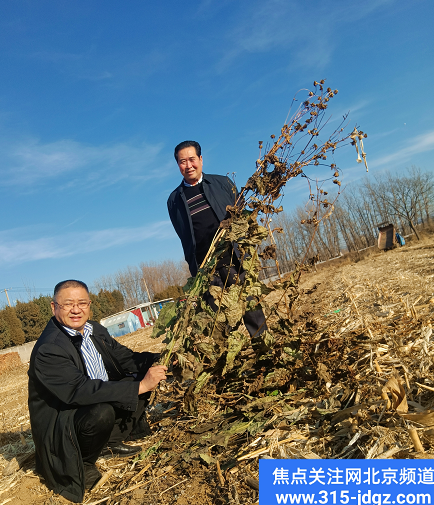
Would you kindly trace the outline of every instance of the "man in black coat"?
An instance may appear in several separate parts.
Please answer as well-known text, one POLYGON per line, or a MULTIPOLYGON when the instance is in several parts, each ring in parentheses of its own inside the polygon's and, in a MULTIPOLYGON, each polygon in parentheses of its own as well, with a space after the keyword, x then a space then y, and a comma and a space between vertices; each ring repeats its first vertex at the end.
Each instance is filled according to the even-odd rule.
POLYGON ((120 344, 110 336, 105 328, 95 321, 88 321, 90 313, 90 300, 87 285, 81 281, 67 280, 56 285, 51 305, 53 316, 34 346, 29 364, 29 407, 31 427, 36 453, 36 470, 45 478, 47 485, 57 493, 74 502, 82 502, 85 489, 89 489, 102 477, 94 464, 100 455, 111 454, 130 456, 140 451, 141 447, 124 444, 123 440, 144 437, 144 412, 150 393, 165 377, 166 366, 152 366, 159 355, 145 352, 137 353, 120 344))
MULTIPOLYGON (((238 192, 236 187, 230 179, 226 176, 203 174, 203 160, 199 143, 195 141, 184 141, 175 147, 174 155, 183 178, 182 182, 170 195, 167 202, 169 214, 172 224, 182 243, 185 259, 188 263, 191 275, 195 276, 208 251, 214 236, 227 213, 226 206, 235 204, 238 192)), ((226 280, 226 286, 232 285, 239 272, 242 281, 245 274, 235 252, 229 251, 221 258, 216 268, 216 275, 211 283, 223 287, 226 280)), ((245 325, 251 336, 260 334, 267 328, 262 310, 247 311, 243 319, 245 325)), ((207 293, 204 298, 209 306, 216 312, 218 308, 211 295, 207 293)))

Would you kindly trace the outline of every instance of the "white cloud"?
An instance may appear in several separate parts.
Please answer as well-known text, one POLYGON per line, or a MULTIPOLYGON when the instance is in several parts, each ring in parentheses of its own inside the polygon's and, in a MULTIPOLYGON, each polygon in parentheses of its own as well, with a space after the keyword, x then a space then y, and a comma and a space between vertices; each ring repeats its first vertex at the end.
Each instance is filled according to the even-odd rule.
POLYGON ((71 187, 94 189, 117 184, 124 179, 133 182, 142 182, 149 179, 165 177, 169 173, 164 168, 168 162, 161 159, 162 144, 151 145, 146 143, 120 143, 98 146, 90 145, 71 140, 60 140, 49 143, 43 143, 35 139, 29 138, 16 143, 3 143, 0 156, 1 175, 0 186, 18 186, 25 189, 31 189, 49 182, 55 179, 59 189, 71 187))
POLYGON ((429 151, 434 150, 434 130, 432 130, 407 141, 407 145, 397 149, 369 162, 369 156, 368 159, 368 165, 374 167, 381 167, 385 165, 388 165, 394 162, 399 162, 401 165, 409 160, 416 155, 429 151))
POLYGON ((118 228, 81 232, 73 232, 52 236, 44 236, 39 238, 21 239, 21 235, 27 236, 22 230, 17 229, 0 232, 0 266, 15 264, 47 259, 54 259, 88 253, 148 240, 162 240, 174 236, 174 232, 170 221, 162 221, 142 227, 126 228, 118 228))
POLYGON ((344 117, 348 115, 347 120, 352 123, 354 116, 355 111, 360 113, 356 116, 359 118, 362 117, 368 113, 369 109, 369 105, 371 104, 371 100, 362 100, 346 107, 340 107, 337 112, 333 112, 328 123, 332 123, 338 121, 342 121, 344 117))
POLYGON ((370 141, 374 140, 377 141, 398 133, 400 132, 400 128, 393 128, 393 129, 385 131, 378 132, 369 136, 370 141))
POLYGON ((274 51, 285 48, 285 53, 290 55, 292 65, 324 67, 330 61, 336 45, 336 34, 342 26, 358 22, 378 9, 396 1, 394 0, 368 0, 355 6, 351 3, 341 3, 337 6, 326 3, 299 2, 284 0, 271 0, 264 2, 258 0, 244 5, 234 27, 225 35, 229 47, 225 47, 225 54, 217 66, 217 71, 223 71, 243 53, 256 53, 274 51))

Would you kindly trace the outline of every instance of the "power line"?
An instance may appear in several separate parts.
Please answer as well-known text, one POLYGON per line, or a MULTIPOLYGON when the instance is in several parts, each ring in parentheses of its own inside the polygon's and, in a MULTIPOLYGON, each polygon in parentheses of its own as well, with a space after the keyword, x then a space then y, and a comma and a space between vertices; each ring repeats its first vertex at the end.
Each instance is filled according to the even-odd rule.
MULTIPOLYGON (((53 292, 53 288, 28 287, 12 287, 6 289, 10 292, 23 292, 30 293, 38 291, 41 292, 47 292, 51 293, 53 292)), ((89 290, 98 289, 96 286, 88 286, 89 290)), ((1 290, 0 292, 2 292, 5 290, 1 290)))
POLYGON ((25 292, 32 291, 52 291, 52 288, 38 288, 34 287, 30 288, 30 287, 25 288, 17 287, 11 287, 13 288, 8 288, 7 287, 8 291, 16 292, 20 292, 27 291, 25 292))

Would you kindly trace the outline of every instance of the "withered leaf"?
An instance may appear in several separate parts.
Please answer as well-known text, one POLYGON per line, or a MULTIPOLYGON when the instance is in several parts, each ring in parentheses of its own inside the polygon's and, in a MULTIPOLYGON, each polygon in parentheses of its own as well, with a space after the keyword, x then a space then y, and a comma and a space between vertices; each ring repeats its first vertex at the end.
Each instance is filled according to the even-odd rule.
POLYGON ((403 387, 403 382, 401 378, 396 374, 391 377, 382 389, 383 392, 390 392, 392 396, 392 407, 400 414, 408 412, 408 407, 406 395, 405 391, 403 387))
POLYGON ((226 236, 229 241, 236 242, 242 237, 246 234, 249 229, 249 223, 244 219, 238 219, 232 221, 230 228, 226 235, 226 236))
POLYGON ((223 376, 226 372, 226 371, 231 369, 235 358, 247 343, 251 340, 245 335, 239 331, 234 331, 230 333, 228 340, 228 350, 226 358, 226 364, 222 373, 223 376))
POLYGON ((207 372, 202 372, 200 376, 197 379, 196 384, 194 388, 194 394, 196 394, 203 388, 210 378, 211 377, 211 373, 207 372))
POLYGON ((243 304, 242 300, 240 300, 240 294, 242 287, 241 285, 231 285, 224 293, 222 298, 221 303, 224 308, 224 313, 228 322, 229 326, 235 327, 242 318, 244 313, 243 304))
POLYGON ((318 363, 317 368, 317 372, 319 377, 326 383, 331 383, 332 381, 331 375, 328 373, 328 369, 326 365, 322 363, 318 363))
POLYGON ((276 259, 277 257, 276 250, 276 246, 273 244, 265 247, 262 253, 259 254, 259 258, 260 257, 264 260, 272 259, 276 259))
POLYGON ((425 426, 434 426, 434 410, 425 410, 427 411, 416 413, 400 413, 400 416, 405 419, 425 426))

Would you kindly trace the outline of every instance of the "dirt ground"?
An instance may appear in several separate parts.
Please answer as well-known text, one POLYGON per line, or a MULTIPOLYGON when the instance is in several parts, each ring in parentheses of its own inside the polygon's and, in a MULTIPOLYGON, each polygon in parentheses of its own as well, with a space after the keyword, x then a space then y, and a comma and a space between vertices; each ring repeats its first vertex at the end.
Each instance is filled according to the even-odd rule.
MULTIPOLYGON (((403 309, 424 318, 424 324, 430 324, 434 316, 434 236, 428 236, 419 241, 411 241, 404 247, 385 252, 372 249, 358 255, 318 265, 317 272, 304 273, 301 284, 301 295, 295 306, 293 316, 299 328, 311 324, 323 325, 330 324, 345 329, 352 325, 351 330, 362 324, 373 328, 381 324, 397 324, 403 309), (350 310, 361 314, 358 323, 348 317, 350 310)), ((71 503, 49 491, 42 480, 34 471, 33 445, 27 406, 27 365, 22 365, 2 373, 0 388, 0 479, 0 505, 71 503)), ((129 479, 129 488, 136 484, 136 488, 128 492, 101 498, 101 494, 86 493, 84 503, 92 504, 103 503, 129 505, 159 503, 186 505, 192 503, 216 504, 225 503, 218 496, 219 485, 207 474, 206 465, 195 460, 189 465, 183 464, 182 471, 174 472, 171 466, 153 473, 152 463, 145 465, 140 462, 110 461, 101 458, 97 463, 102 471, 110 470, 118 480, 129 479)), ((137 351, 147 350, 155 352, 162 348, 161 340, 150 340, 151 329, 145 329, 120 338, 119 341, 137 351)), ((165 419, 151 426, 152 436, 140 441, 144 450, 154 446, 159 437, 164 439, 165 419)), ((257 492, 251 489, 240 496, 233 496, 232 503, 251 504, 257 503, 257 492)), ((226 475, 226 485, 230 487, 237 474, 235 469, 226 475)))

